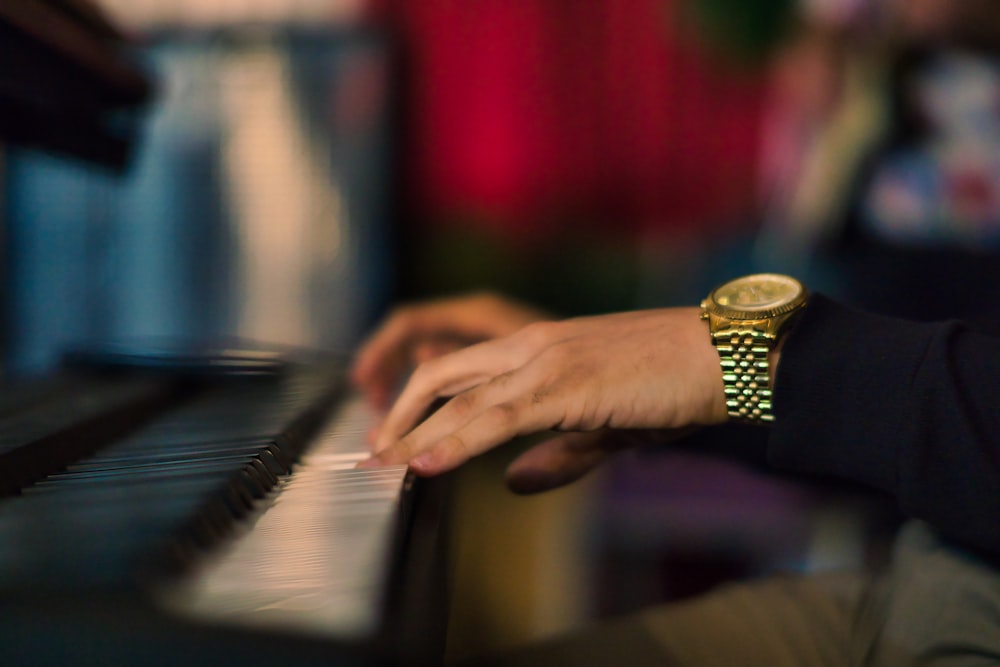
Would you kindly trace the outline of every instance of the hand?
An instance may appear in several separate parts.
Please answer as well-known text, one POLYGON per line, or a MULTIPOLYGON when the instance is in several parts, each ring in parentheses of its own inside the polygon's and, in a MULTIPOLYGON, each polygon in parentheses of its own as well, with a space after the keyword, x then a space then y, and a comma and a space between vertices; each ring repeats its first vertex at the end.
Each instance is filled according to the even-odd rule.
POLYGON ((414 363, 419 363, 471 344, 510 334, 532 322, 546 318, 541 311, 489 293, 482 293, 402 307, 395 310, 361 348, 352 370, 352 379, 374 405, 385 409, 399 381, 414 363))
MULTIPOLYGON (((386 418, 374 447, 376 454, 364 466, 408 463, 418 474, 431 475, 450 470, 468 459, 515 437, 548 430, 590 432, 612 429, 658 429, 671 433, 692 426, 726 421, 720 362, 696 307, 635 312, 532 324, 507 337, 481 343, 420 364, 386 418), (417 424, 435 400, 454 396, 424 422, 417 424)), ((588 469, 602 460, 610 449, 592 437, 550 440, 525 454, 527 463, 515 461, 512 471, 532 469, 555 480, 562 471, 579 477, 577 468, 588 469)))
POLYGON ((532 447, 514 460, 508 467, 506 473, 506 483, 514 493, 527 494, 542 492, 568 484, 579 479, 602 463, 614 453, 623 449, 653 442, 667 442, 685 433, 685 429, 671 432, 657 431, 658 432, 604 429, 596 432, 581 432, 559 433, 532 447))

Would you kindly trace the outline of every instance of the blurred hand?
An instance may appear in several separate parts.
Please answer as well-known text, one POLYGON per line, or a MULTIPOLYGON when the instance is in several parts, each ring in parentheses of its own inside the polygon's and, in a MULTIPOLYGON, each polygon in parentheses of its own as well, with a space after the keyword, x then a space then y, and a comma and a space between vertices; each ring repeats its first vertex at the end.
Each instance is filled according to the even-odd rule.
POLYGON ((622 434, 611 434, 609 430, 657 429, 670 434, 696 426, 722 422, 727 419, 719 360, 697 307, 634 312, 532 324, 508 336, 483 342, 420 364, 382 425, 374 449, 375 455, 362 466, 408 463, 418 474, 433 475, 450 470, 470 458, 519 436, 550 430, 569 432, 534 447, 512 464, 507 476, 513 487, 527 492, 575 480, 622 445, 622 434), (443 397, 454 397, 427 419, 420 421, 434 402, 443 397))
POLYGON ((544 312, 489 293, 481 293, 402 307, 394 311, 360 349, 352 371, 352 381, 376 407, 385 408, 402 378, 413 365, 478 342, 508 335, 530 323, 545 319, 544 312))
POLYGON ((509 488, 516 493, 525 494, 542 492, 568 484, 579 479, 602 463, 615 452, 626 448, 658 442, 665 442, 686 433, 688 429, 682 429, 672 432, 603 429, 595 432, 580 432, 558 433, 531 448, 515 459, 507 468, 506 481, 509 488))

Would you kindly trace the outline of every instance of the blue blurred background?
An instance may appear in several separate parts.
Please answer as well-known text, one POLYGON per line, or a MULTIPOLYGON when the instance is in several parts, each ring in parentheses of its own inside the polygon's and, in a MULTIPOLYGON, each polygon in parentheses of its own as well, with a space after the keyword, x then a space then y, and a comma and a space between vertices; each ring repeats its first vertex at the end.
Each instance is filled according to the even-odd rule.
POLYGON ((391 158, 389 50, 383 37, 362 31, 281 27, 270 31, 209 30, 161 31, 149 35, 141 54, 156 80, 157 96, 139 120, 138 142, 124 174, 32 150, 12 149, 5 155, 6 319, 4 358, 8 373, 27 373, 52 368, 66 348, 119 340, 215 341, 236 339, 315 348, 349 349, 386 300, 394 277, 388 263, 391 158))

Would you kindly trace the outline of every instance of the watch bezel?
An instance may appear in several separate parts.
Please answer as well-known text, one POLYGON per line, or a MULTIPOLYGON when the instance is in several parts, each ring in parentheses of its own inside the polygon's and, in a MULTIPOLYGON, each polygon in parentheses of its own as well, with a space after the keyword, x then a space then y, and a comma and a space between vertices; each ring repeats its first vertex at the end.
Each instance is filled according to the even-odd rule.
POLYGON ((795 311, 806 303, 808 296, 807 290, 801 282, 794 278, 782 274, 765 273, 746 276, 727 281, 714 288, 703 303, 702 307, 707 313, 732 320, 750 321, 755 320, 764 320, 780 316, 795 311), (751 282, 777 281, 793 284, 798 290, 785 301, 762 309, 751 310, 743 309, 729 305, 720 304, 717 300, 717 294, 736 283, 753 283, 751 282))

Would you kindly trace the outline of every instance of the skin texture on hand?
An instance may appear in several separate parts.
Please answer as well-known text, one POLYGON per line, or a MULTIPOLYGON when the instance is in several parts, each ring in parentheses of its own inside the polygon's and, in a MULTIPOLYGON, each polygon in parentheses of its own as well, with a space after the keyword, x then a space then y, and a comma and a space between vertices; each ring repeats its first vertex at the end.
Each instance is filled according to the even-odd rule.
POLYGON ((386 408, 397 384, 413 365, 475 343, 512 334, 526 325, 547 318, 543 311, 488 293, 479 293, 398 308, 385 321, 360 349, 351 373, 353 381, 371 403, 380 408, 386 408))
POLYGON ((468 459, 519 436, 551 430, 565 432, 530 449, 511 465, 507 479, 516 490, 534 491, 572 481, 599 463, 612 451, 628 444, 627 432, 653 428, 667 435, 727 420, 719 361, 697 307, 640 311, 562 321, 533 323, 511 334, 486 341, 421 363, 387 415, 375 442, 373 458, 361 466, 407 463, 420 475, 434 475, 452 469, 468 459), (452 397, 431 416, 421 421, 436 400, 452 397))

